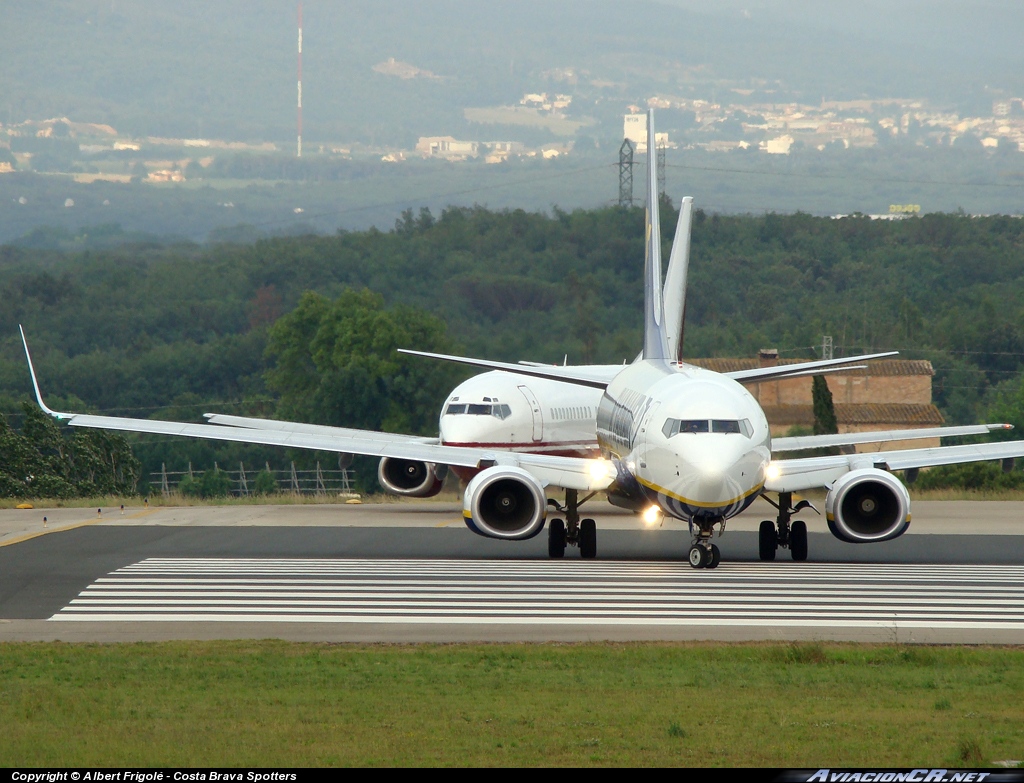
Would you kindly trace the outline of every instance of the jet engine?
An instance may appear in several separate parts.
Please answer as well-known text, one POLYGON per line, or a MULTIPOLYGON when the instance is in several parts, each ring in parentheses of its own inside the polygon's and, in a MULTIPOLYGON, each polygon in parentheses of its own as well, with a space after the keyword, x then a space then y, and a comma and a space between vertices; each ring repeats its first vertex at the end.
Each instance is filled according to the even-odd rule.
POLYGON ((464 518, 467 525, 472 531, 482 536, 511 540, 519 540, 533 537, 543 529, 546 517, 547 503, 544 487, 529 473, 521 468, 509 466, 494 466, 479 473, 469 483, 464 494, 464 518))
POLYGON ((385 457, 380 460, 378 468, 378 481, 385 490, 394 494, 410 497, 431 497, 440 493, 447 471, 447 466, 419 461, 385 457))
POLYGON ((840 540, 851 543, 861 543, 885 541, 901 536, 910 526, 910 497, 903 483, 889 472, 873 468, 850 471, 835 482, 826 497, 826 517, 830 531, 840 540))

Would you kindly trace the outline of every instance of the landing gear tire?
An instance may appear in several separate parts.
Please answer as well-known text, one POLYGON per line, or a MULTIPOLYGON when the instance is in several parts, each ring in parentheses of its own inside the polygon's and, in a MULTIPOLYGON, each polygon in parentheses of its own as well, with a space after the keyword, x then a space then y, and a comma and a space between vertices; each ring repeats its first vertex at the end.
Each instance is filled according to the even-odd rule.
POLYGON ((808 544, 806 523, 802 521, 796 521, 792 523, 790 534, 790 548, 793 561, 806 561, 808 553, 808 544))
POLYGON ((548 531, 548 549, 550 558, 563 558, 567 543, 566 529, 564 521, 558 518, 550 520, 548 531))
POLYGON ((712 544, 708 555, 708 559, 705 567, 708 569, 712 569, 717 568, 721 560, 721 554, 719 548, 715 545, 712 544))
POLYGON ((761 561, 774 561, 778 544, 778 538, 775 524, 769 520, 765 520, 760 523, 759 534, 759 557, 761 561))
POLYGON ((585 559, 592 559, 596 557, 597 550, 596 535, 596 522, 592 519, 583 519, 580 524, 579 539, 580 556, 585 559))
POLYGON ((696 569, 700 569, 707 566, 709 559, 709 552, 702 546, 696 544, 690 547, 688 558, 691 566, 696 569))

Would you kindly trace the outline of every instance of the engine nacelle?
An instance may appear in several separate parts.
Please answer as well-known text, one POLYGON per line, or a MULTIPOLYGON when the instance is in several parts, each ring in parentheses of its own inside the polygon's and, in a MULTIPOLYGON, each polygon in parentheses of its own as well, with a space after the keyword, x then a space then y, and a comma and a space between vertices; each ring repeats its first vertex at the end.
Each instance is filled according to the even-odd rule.
POLYGON ((385 490, 393 494, 410 497, 433 497, 441 491, 448 467, 426 462, 385 457, 380 460, 378 468, 378 481, 385 490))
POLYGON ((477 534, 488 537, 510 540, 528 539, 538 534, 544 527, 547 508, 546 494, 543 486, 528 472, 520 468, 511 466, 495 466, 482 471, 469 482, 464 494, 464 517, 467 527, 477 534))
POLYGON ((851 543, 864 543, 886 541, 900 536, 910 527, 910 496, 903 483, 889 472, 873 468, 854 470, 840 477, 833 485, 826 498, 826 517, 829 529, 840 540, 851 543))

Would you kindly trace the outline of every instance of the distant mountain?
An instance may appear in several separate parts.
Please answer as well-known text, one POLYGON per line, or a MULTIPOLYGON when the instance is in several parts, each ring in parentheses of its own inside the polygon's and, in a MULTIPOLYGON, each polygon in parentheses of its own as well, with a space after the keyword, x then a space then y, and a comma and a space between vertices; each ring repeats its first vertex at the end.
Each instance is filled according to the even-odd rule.
MULTIPOLYGON (((411 147, 418 135, 469 135, 474 129, 463 116, 464 108, 512 104, 525 93, 553 89, 579 94, 573 110, 597 115, 609 133, 624 104, 661 92, 719 98, 733 87, 770 91, 781 100, 842 99, 885 96, 922 97, 970 112, 990 109, 994 96, 1024 94, 1024 48, 1016 41, 1024 25, 1024 4, 991 0, 966 3, 945 0, 824 4, 808 0, 696 2, 520 0, 498 4, 461 0, 392 0, 388 3, 304 1, 303 103, 306 141, 311 144, 337 142, 411 147), (409 73, 431 74, 441 78, 402 78, 394 69, 373 67, 393 59, 409 73)), ((57 116, 112 125, 124 134, 288 141, 294 138, 296 93, 296 3, 283 0, 147 0, 37 0, 4 4, 4 43, 0 50, 0 124, 57 116)))

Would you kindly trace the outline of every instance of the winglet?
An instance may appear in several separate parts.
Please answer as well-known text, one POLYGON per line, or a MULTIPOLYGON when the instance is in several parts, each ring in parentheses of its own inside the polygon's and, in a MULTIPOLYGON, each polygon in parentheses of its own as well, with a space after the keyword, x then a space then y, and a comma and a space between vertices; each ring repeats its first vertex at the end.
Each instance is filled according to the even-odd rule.
POLYGON ((647 187, 645 281, 645 315, 643 359, 668 361, 671 357, 666 331, 662 282, 661 243, 658 182, 656 157, 657 153, 653 110, 649 110, 647 117, 647 187))
POLYGON ((19 323, 19 329, 23 343, 37 402, 40 408, 47 414, 57 419, 68 419, 72 418, 74 414, 63 413, 54 411, 44 403, 28 346, 23 327, 19 323))

